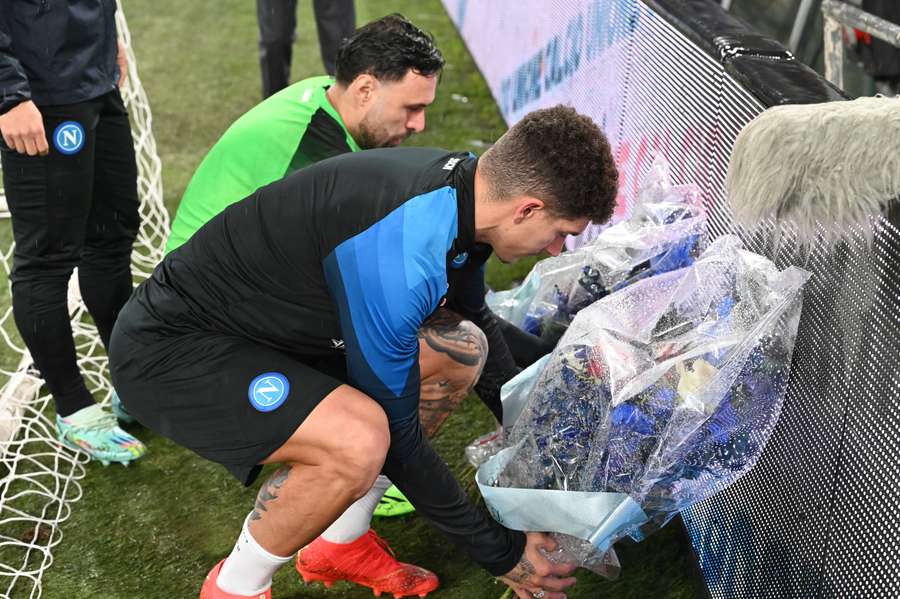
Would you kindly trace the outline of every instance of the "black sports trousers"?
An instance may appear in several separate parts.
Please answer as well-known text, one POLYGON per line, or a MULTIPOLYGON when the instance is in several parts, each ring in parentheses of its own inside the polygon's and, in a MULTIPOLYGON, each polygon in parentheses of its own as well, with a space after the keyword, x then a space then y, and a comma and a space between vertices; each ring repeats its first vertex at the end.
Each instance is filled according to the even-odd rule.
MULTIPOLYGON (((292 49, 296 32, 296 22, 297 0, 257 0, 257 16, 259 28, 259 53, 262 81, 263 99, 268 97, 286 87, 289 83, 292 58, 292 49)), ((322 62, 327 74, 335 76, 337 51, 343 39, 352 35, 355 29, 355 9, 354 0, 313 0, 313 10, 319 39, 322 62)))
POLYGON ((73 269, 78 267, 79 286, 85 303, 96 324, 102 341, 106 347, 118 313, 132 292, 130 256, 139 225, 136 160, 127 112, 118 89, 94 99, 70 105, 39 106, 50 150, 48 156, 29 156, 12 151, 0 141, 5 192, 12 219, 15 247, 11 275, 14 317, 19 330, 54 399, 58 415, 66 416, 94 402, 79 371, 67 306, 67 285, 73 269), (80 146, 57 146, 53 135, 68 121, 80 125, 84 135, 80 146))

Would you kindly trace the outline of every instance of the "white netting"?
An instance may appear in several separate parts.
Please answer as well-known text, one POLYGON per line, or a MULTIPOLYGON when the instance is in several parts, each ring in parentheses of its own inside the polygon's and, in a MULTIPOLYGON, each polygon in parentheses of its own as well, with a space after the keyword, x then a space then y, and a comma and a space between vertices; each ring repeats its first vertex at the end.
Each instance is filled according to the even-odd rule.
MULTIPOLYGON (((16 331, 10 306, 0 318, 0 334, 3 338, 3 363, 15 369, 2 368, 3 385, 0 391, 0 555, 0 599, 35 599, 41 595, 41 575, 52 563, 52 550, 62 539, 60 524, 70 516, 71 504, 81 497, 80 479, 84 477, 86 457, 63 447, 57 442, 52 411, 47 412, 53 398, 41 392, 42 382, 32 368, 32 362, 16 331)), ((132 258, 135 280, 144 279, 161 258, 170 222, 163 204, 161 166, 151 128, 151 115, 148 100, 139 79, 127 24, 120 3, 117 15, 118 32, 128 50, 128 76, 121 92, 130 113, 138 170, 141 223, 132 258)), ((73 275, 68 300, 79 364, 89 390, 98 398, 108 403, 110 395, 106 356, 95 326, 90 322, 77 288, 77 276, 73 275)), ((3 254, 2 263, 8 278, 13 248, 3 254)))

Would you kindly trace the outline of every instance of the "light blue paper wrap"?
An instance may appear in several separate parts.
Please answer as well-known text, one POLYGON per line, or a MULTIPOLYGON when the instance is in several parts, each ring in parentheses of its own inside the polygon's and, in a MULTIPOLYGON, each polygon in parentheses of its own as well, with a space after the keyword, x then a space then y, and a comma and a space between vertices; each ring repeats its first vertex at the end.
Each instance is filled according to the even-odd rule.
POLYGON ((607 551, 613 541, 626 531, 647 521, 647 517, 635 501, 623 493, 595 492, 584 492, 514 488, 504 488, 492 486, 508 463, 519 449, 519 445, 502 450, 477 470, 476 482, 490 512, 497 521, 508 528, 524 531, 546 531, 564 533, 589 542, 600 551, 607 551))

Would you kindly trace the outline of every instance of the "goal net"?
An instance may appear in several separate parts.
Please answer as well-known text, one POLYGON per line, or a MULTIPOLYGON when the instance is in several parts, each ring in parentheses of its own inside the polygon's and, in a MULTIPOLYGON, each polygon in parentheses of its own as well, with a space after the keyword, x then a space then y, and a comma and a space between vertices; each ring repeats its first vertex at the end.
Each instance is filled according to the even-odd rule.
MULTIPOLYGON (((12 315, 9 288, 7 283, 4 310, 0 319, 2 383, 0 390, 0 598, 33 599, 41 595, 41 575, 52 563, 52 550, 62 539, 61 523, 70 515, 73 503, 81 497, 80 479, 85 475, 86 457, 62 446, 57 442, 51 396, 45 394, 40 377, 33 367, 30 355, 18 335, 12 315)), ((161 258, 170 222, 163 203, 161 167, 151 127, 151 113, 147 97, 139 78, 129 30, 120 3, 116 16, 119 37, 124 41, 128 55, 128 76, 121 91, 130 114, 138 171, 141 224, 132 257, 132 269, 136 282, 146 277, 161 258)), ((105 352, 96 328, 90 320, 78 289, 77 277, 74 273, 70 282, 68 300, 79 365, 89 389, 99 401, 108 402, 111 394, 105 352)), ((12 244, 2 255, 2 265, 8 277, 14 248, 12 244)), ((0 216, 6 216, 6 203, 0 190, 0 216)))

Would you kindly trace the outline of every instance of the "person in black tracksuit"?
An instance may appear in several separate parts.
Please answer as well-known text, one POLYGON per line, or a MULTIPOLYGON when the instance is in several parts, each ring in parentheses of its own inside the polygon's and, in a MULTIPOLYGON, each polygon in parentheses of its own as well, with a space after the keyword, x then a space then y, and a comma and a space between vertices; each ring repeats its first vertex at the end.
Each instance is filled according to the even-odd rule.
MULTIPOLYGON (((257 16, 259 28, 259 55, 262 78, 263 98, 267 98, 287 86, 290 78, 292 51, 296 30, 297 0, 257 0, 257 16)), ((355 28, 355 9, 354 0, 313 0, 313 9, 319 40, 322 61, 326 74, 335 76, 337 52, 342 40, 352 35, 355 28)))
POLYGON ((115 20, 116 0, 71 0, 63 3, 44 0, 1 0, 0 5, 0 146, 5 190, 16 244, 11 274, 14 317, 19 330, 56 403, 61 441, 85 450, 100 460, 128 462, 143 453, 143 446, 98 410, 78 368, 66 301, 69 276, 77 266, 81 294, 106 347, 118 312, 131 293, 130 253, 139 225, 136 164, 128 116, 117 85, 124 77, 124 48, 117 41, 115 20), (87 434, 81 425, 95 427, 87 434))
POLYGON ((231 555, 210 570, 200 594, 204 599, 269 596, 272 574, 368 489, 381 470, 407 495, 424 517, 492 574, 503 577, 521 597, 552 596, 575 581, 563 578, 571 568, 552 564, 538 551, 553 545, 544 535, 507 530, 473 505, 423 434, 418 419, 420 372, 418 330, 445 300, 460 302, 459 288, 476 289, 482 278, 481 268, 464 269, 470 255, 490 248, 505 262, 545 250, 560 253, 565 236, 583 231, 590 218, 603 223, 613 212, 618 178, 608 143, 596 125, 570 108, 558 107, 527 114, 479 160, 467 154, 427 149, 384 149, 341 155, 302 169, 234 204, 203 226, 187 243, 170 253, 124 307, 114 330, 110 352, 110 372, 127 408, 145 425, 226 468, 247 485, 267 462, 282 465, 264 484, 231 555))

